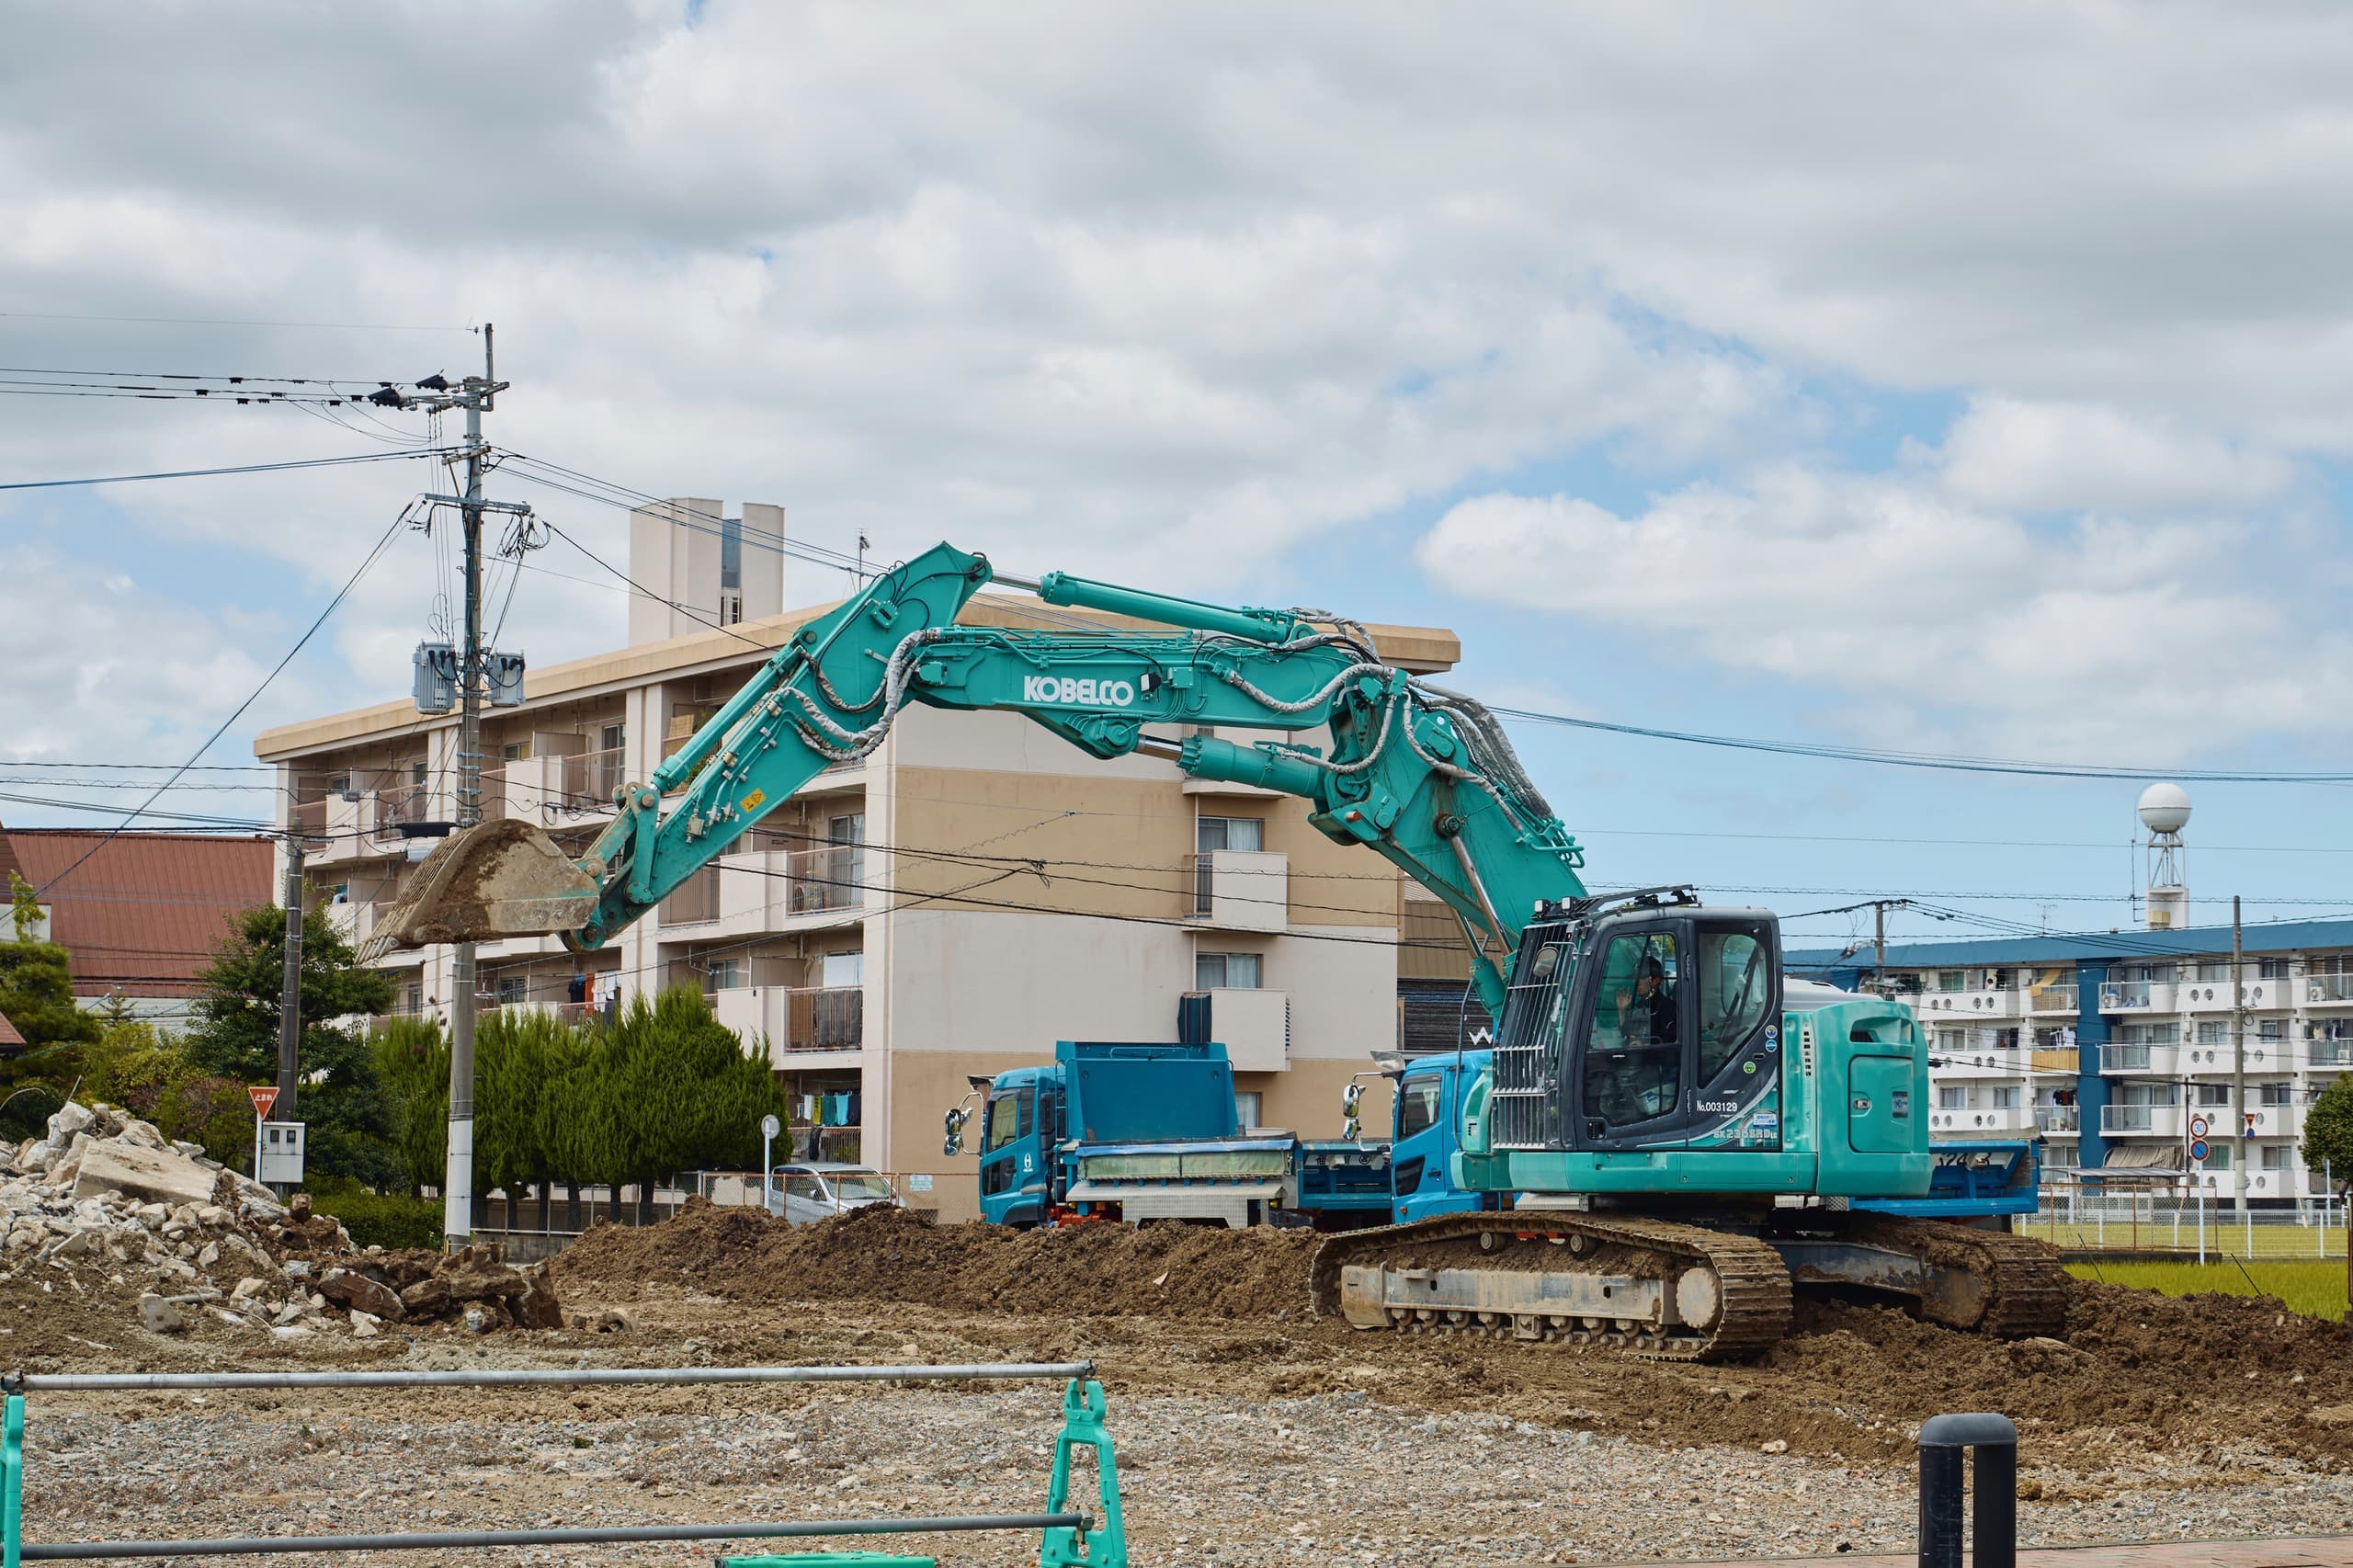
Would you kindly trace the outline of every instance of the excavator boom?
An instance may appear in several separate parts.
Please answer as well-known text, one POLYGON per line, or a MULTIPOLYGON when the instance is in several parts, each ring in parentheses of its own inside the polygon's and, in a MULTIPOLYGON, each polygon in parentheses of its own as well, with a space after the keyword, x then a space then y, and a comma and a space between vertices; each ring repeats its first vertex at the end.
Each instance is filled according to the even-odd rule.
POLYGON ((1380 852, 1452 906, 1471 940, 1483 999, 1498 1010, 1521 926, 1540 902, 1582 897, 1581 852, 1521 770, 1500 728, 1480 705, 1386 664, 1361 628, 1313 611, 1228 608, 1057 574, 1013 582, 1044 600, 1179 630, 1082 624, 1074 630, 1031 631, 957 624, 959 613, 994 575, 986 558, 943 544, 890 571, 798 631, 649 780, 616 790, 616 818, 576 861, 529 824, 494 821, 454 835, 431 855, 363 951, 363 958, 430 943, 560 932, 576 950, 594 950, 716 858, 824 767, 870 752, 906 705, 1018 712, 1094 756, 1108 759, 1140 752, 1167 757, 1189 777, 1251 784, 1302 797, 1326 835, 1380 852), (1328 732, 1328 746, 1270 740, 1244 745, 1199 732, 1218 725, 1276 733, 1328 732))

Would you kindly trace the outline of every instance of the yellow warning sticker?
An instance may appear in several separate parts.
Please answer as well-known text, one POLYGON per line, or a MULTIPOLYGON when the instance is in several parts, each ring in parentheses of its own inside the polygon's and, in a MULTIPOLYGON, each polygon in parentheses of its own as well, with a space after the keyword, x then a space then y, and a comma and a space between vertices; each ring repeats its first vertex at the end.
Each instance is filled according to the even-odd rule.
POLYGON ((750 812, 758 809, 767 798, 764 790, 756 789, 740 801, 741 810, 750 812))

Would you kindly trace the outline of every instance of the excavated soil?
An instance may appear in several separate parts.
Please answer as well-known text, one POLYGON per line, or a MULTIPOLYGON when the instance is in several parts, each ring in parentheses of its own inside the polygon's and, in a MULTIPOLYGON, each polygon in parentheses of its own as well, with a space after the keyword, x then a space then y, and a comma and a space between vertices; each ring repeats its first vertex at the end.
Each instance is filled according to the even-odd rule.
POLYGON ((1363 1333, 1307 1312, 1307 1271, 1318 1238, 1300 1232, 1161 1226, 1019 1233, 975 1224, 935 1225, 902 1210, 873 1210, 817 1226, 786 1228, 749 1212, 695 1205, 668 1223, 643 1229, 600 1227, 558 1259, 555 1275, 566 1302, 632 1303, 666 1319, 701 1300, 728 1303, 721 1316, 748 1334, 791 1335, 813 1324, 954 1339, 977 1352, 1095 1356, 1112 1383, 1138 1392, 1192 1391, 1262 1398, 1360 1391, 1385 1403, 1441 1412, 1486 1411, 1554 1427, 1574 1426, 1689 1444, 1788 1445, 1791 1451, 1855 1459, 1901 1456, 1921 1419, 1948 1411, 1999 1410, 2018 1420, 2031 1445, 2060 1437, 2085 1462, 2264 1449, 2333 1470, 2353 1469, 2353 1355, 2343 1325, 2298 1316, 2268 1298, 2175 1297, 2074 1281, 2064 1337, 2006 1343, 1927 1325, 1890 1306, 1802 1299, 1789 1339, 1751 1362, 1682 1367, 1483 1337, 1363 1333))

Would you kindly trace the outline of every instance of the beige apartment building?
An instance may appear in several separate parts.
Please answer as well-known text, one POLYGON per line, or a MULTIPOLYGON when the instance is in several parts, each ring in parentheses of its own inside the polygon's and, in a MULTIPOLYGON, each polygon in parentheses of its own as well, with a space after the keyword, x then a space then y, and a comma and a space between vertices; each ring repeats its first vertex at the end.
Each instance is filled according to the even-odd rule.
MULTIPOLYGON (((1176 1040, 1187 999, 1232 1053, 1245 1122, 1336 1136, 1346 1083, 1400 1039, 1400 947, 1407 884, 1384 860, 1323 838, 1297 800, 1242 786, 1188 781, 1170 763, 1139 756, 1101 764, 1015 713, 953 713, 912 706, 867 759, 824 772, 647 917, 592 956, 571 955, 553 938, 508 939, 479 949, 483 1006, 553 1009, 585 1017, 606 1003, 686 983, 707 992, 720 1018, 767 1050, 793 1102, 791 1154, 857 1159, 900 1176, 911 1201, 955 1219, 976 1212, 972 1159, 942 1154, 940 1120, 974 1076, 1050 1060, 1056 1040, 1176 1040)), ((529 671, 520 706, 486 713, 484 814, 526 817, 581 847, 609 820, 615 786, 647 777, 778 645, 831 605, 763 615, 780 597, 781 554, 754 545, 678 551, 661 508, 633 517, 631 577, 642 585, 656 574, 701 629, 673 635, 670 618, 633 606, 631 643, 612 653, 529 671)), ((455 816, 455 716, 426 717, 405 699, 280 727, 258 738, 256 755, 278 767, 289 821, 315 834, 307 863, 347 931, 363 938, 433 838, 405 835, 455 816)), ((1458 639, 1438 628, 1371 627, 1385 659, 1417 672, 1445 671, 1459 656, 1458 639)), ((393 956, 404 1007, 446 1017, 449 988, 447 949, 393 956)), ((1041 625, 1030 598, 983 594, 965 612, 968 624, 1041 625)), ((669 506, 716 518, 721 504, 696 498, 669 506)), ((759 527, 781 528, 781 511, 745 507, 759 527)))

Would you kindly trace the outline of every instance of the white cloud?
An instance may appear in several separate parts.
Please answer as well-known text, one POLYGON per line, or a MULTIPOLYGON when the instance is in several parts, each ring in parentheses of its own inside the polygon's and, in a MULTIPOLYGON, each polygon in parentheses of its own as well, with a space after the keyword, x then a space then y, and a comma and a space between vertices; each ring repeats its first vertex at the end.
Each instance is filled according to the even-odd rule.
POLYGON ((2091 755, 2164 762, 2272 732, 2341 743, 2353 723, 2328 694, 2353 678, 2353 638, 2241 564, 2265 559, 2244 530, 2185 524, 2032 526, 1924 483, 1780 465, 1737 487, 1699 483, 1659 497, 1641 515, 1623 517, 1577 497, 1488 494, 1455 505, 1422 541, 1418 560, 1442 584, 1473 597, 1562 613, 1647 636, 1663 651, 1698 656, 1733 672, 1839 692, 1916 737, 1942 724, 1974 746, 2065 758, 2091 755))
POLYGON ((1956 422, 1936 457, 1948 484, 1960 495, 1986 505, 2029 511, 2091 510, 2178 515, 2233 510, 2275 500, 2294 483, 2294 467, 2281 456, 2158 419, 2136 419, 2108 407, 2033 403, 2004 397, 1982 397, 1956 422))

